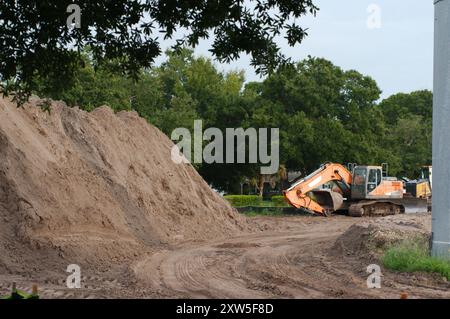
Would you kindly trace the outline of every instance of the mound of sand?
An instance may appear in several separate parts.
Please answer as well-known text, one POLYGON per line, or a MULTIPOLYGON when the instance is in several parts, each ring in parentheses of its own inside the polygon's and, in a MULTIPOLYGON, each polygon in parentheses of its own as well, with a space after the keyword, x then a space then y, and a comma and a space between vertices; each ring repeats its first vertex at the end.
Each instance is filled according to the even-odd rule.
POLYGON ((431 233, 431 213, 424 214, 407 214, 391 216, 362 221, 353 225, 337 239, 333 249, 334 252, 363 257, 370 259, 378 259, 385 249, 392 245, 405 240, 418 240, 429 241, 431 233))
POLYGON ((50 113, 44 112, 35 106, 40 100, 34 98, 23 108, 18 108, 8 99, 0 99, 0 271, 12 273, 50 269, 56 265, 73 263, 93 268, 97 268, 112 262, 120 262, 154 248, 185 240, 202 240, 236 234, 250 227, 245 219, 234 211, 230 205, 211 189, 189 164, 174 164, 171 159, 172 143, 164 134, 133 112, 122 112, 115 114, 107 107, 101 107, 90 113, 74 108, 70 108, 59 102, 53 102, 50 113))

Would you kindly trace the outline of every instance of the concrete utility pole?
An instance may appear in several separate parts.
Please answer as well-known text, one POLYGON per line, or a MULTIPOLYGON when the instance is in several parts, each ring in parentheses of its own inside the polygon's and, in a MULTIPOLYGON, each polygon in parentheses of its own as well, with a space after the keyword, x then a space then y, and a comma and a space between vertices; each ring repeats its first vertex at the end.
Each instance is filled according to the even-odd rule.
POLYGON ((433 234, 432 243, 432 255, 445 258, 450 259, 450 0, 434 0, 435 10, 434 81, 433 116, 433 165, 434 179, 433 183, 432 224, 432 230, 433 234))

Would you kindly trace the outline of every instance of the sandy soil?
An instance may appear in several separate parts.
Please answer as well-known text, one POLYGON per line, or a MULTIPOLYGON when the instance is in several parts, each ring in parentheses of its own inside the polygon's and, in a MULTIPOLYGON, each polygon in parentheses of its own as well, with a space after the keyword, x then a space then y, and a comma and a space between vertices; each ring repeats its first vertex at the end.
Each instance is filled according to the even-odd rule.
POLYGON ((144 252, 149 253, 163 249, 179 242, 225 237, 255 229, 246 219, 233 210, 227 201, 213 191, 190 164, 176 164, 171 159, 172 141, 135 112, 120 112, 116 114, 108 107, 100 107, 89 114, 77 108, 70 108, 60 102, 53 102, 50 114, 35 106, 41 102, 35 97, 22 108, 18 108, 7 98, 0 98, 0 274, 12 274, 31 275, 52 271, 71 264, 77 264, 85 268, 109 270, 112 265, 126 265, 144 252))
MULTIPOLYGON (((60 278, 48 278, 40 283, 42 298, 109 298, 113 297, 162 298, 399 298, 401 293, 406 292, 410 298, 450 298, 450 284, 436 275, 418 273, 410 274, 393 272, 382 268, 382 289, 368 289, 366 283, 367 277, 366 268, 369 264, 374 263, 373 256, 357 254, 336 247, 352 225, 377 224, 380 220, 351 218, 342 215, 329 218, 307 216, 294 217, 260 217, 252 219, 266 229, 262 232, 243 235, 225 240, 218 240, 205 243, 187 242, 139 258, 127 268, 111 270, 102 274, 89 274, 83 277, 83 288, 75 290, 63 288, 66 274, 62 273, 60 278)), ((11 276, 1 278, 0 291, 5 291, 5 281, 17 280, 20 286, 26 288, 27 279, 11 276)), ((398 219, 403 228, 410 215, 387 219, 384 223, 389 225, 398 219)), ((417 223, 409 223, 413 228, 417 228, 417 223)))

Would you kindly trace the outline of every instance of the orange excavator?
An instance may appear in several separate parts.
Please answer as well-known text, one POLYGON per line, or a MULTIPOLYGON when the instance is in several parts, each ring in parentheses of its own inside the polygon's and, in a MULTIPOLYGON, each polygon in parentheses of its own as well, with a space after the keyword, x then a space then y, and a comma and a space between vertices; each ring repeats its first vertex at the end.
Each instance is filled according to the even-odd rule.
POLYGON ((350 170, 340 164, 332 163, 326 163, 309 175, 295 183, 289 188, 283 192, 287 202, 295 208, 302 209, 321 215, 328 216, 334 212, 340 211, 347 212, 351 216, 359 217, 364 216, 381 216, 405 213, 419 213, 428 211, 428 204, 426 199, 405 196, 403 182, 393 177, 386 177, 387 173, 383 166, 361 166, 353 165, 350 170))

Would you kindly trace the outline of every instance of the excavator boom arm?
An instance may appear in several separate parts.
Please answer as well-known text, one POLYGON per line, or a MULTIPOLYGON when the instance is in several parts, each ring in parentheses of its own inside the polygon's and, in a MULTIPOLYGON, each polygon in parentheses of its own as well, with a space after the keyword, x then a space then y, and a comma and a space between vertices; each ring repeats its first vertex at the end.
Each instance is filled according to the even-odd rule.
POLYGON ((329 163, 323 165, 317 170, 303 179, 295 183, 288 189, 284 193, 285 198, 288 203, 294 207, 299 208, 304 208, 320 214, 326 214, 327 209, 306 194, 331 181, 338 181, 350 188, 352 181, 352 174, 341 164, 329 163))

